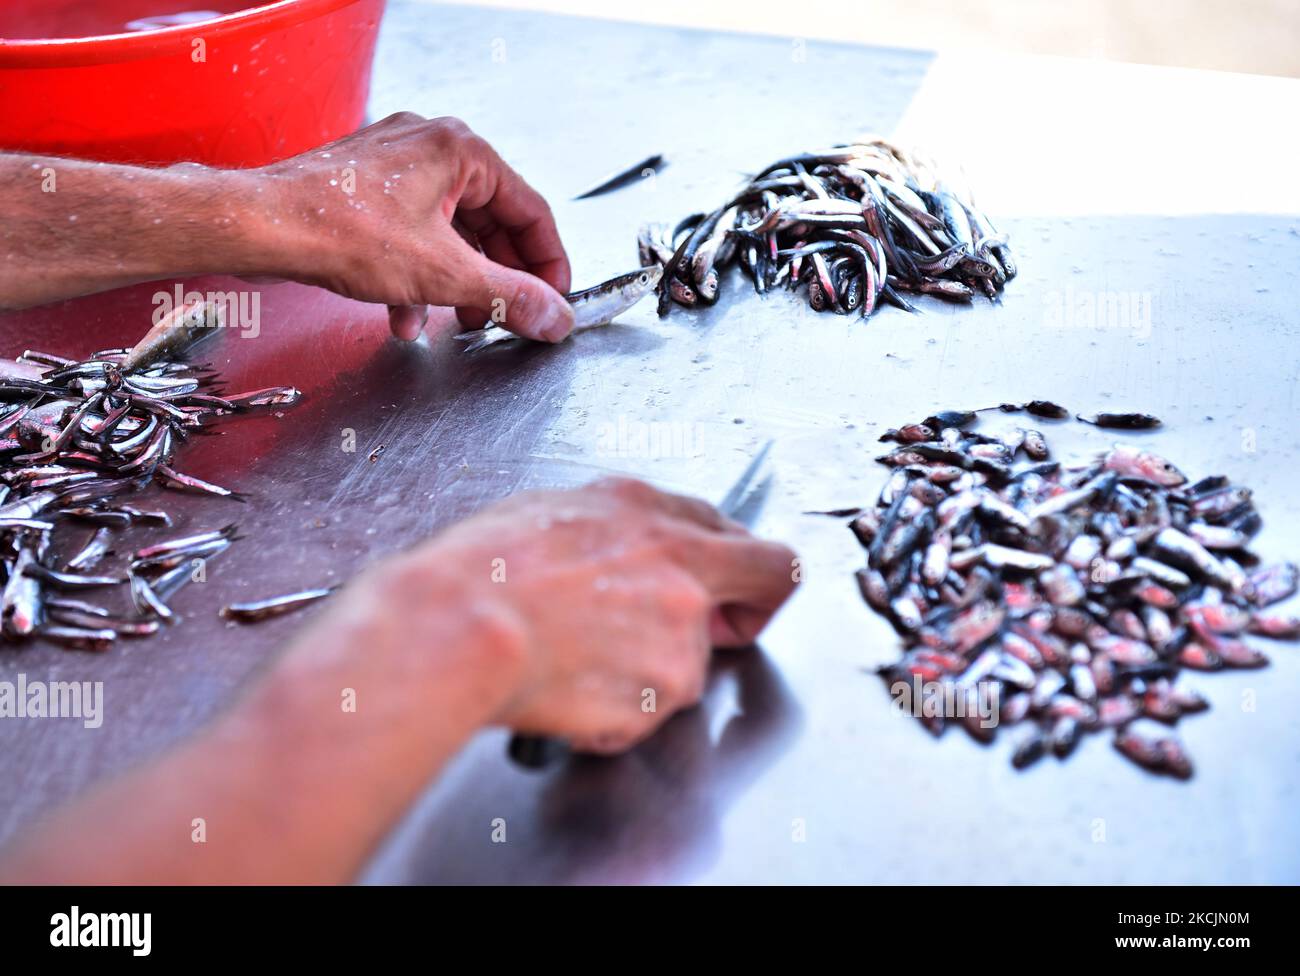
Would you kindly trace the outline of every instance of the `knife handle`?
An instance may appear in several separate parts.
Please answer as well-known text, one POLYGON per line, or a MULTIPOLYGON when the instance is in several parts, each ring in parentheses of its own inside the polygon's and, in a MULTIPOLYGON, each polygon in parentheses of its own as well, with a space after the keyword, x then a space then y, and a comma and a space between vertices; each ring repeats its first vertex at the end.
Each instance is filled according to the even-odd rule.
POLYGON ((567 752, 567 745, 561 740, 532 735, 513 734, 509 742, 507 752, 508 757, 519 766, 529 769, 541 769, 563 757, 567 752))

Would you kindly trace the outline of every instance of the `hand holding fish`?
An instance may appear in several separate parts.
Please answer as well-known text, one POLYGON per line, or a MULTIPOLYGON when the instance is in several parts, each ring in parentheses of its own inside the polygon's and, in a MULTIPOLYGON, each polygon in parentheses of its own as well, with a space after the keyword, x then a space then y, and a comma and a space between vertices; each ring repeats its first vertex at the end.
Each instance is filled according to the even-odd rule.
POLYGON ((542 341, 560 341, 573 329, 574 313, 562 296, 570 287, 570 265, 547 203, 482 140, 459 121, 398 113, 320 149, 258 169, 222 170, 191 163, 155 168, 0 152, 0 194, 6 198, 5 230, 12 254, 0 266, 0 309, 23 308, 145 281, 213 274, 289 279, 319 285, 355 299, 388 304, 393 332, 404 340, 417 337, 431 305, 454 306, 463 325, 477 328, 489 319, 517 334, 542 341))
POLYGON ((291 223, 302 228, 301 245, 290 249, 295 265, 288 277, 321 285, 349 297, 388 304, 393 332, 402 339, 416 339, 428 315, 427 305, 453 306, 466 328, 478 328, 490 318, 518 335, 545 341, 560 341, 573 329, 573 313, 562 296, 570 287, 570 266, 547 203, 479 137, 456 118, 427 120, 411 113, 398 113, 323 148, 266 168, 288 188, 291 223))

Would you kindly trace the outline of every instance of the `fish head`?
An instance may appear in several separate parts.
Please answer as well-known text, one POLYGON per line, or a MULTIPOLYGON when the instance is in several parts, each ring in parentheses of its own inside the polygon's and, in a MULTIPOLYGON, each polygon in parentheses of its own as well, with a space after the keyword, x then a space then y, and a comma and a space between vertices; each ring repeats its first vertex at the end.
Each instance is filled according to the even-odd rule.
POLYGON ((1157 454, 1127 444, 1116 444, 1103 458, 1104 467, 1125 477, 1141 478, 1161 486, 1171 488, 1185 484, 1187 480, 1185 475, 1173 464, 1157 454))
POLYGON ((711 268, 698 285, 698 290, 701 297, 710 302, 714 301, 718 293, 719 282, 717 272, 711 268))
POLYGON ((698 297, 692 287, 683 282, 680 279, 674 278, 669 282, 669 290, 674 300, 683 305, 691 306, 697 303, 698 297))
POLYGON ((652 266, 644 267, 621 276, 617 281, 617 287, 621 294, 629 301, 635 301, 652 291, 658 284, 663 274, 663 267, 656 264, 652 266))
POLYGON ((958 264, 970 274, 982 278, 994 278, 998 273, 997 269, 988 261, 980 257, 968 254, 962 257, 958 264))
POLYGON ((1186 476, 1173 464, 1157 454, 1147 451, 1140 451, 1137 455, 1136 467, 1148 479, 1163 487, 1178 487, 1186 482, 1186 476))

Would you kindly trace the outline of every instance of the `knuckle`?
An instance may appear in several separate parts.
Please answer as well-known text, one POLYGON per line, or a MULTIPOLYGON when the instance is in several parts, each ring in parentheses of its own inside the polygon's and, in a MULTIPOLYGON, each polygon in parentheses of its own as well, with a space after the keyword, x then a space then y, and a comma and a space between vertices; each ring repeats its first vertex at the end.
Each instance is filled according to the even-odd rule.
POLYGON ((468 125, 458 118, 448 116, 435 119, 428 123, 428 129, 435 139, 444 143, 459 143, 475 137, 468 125))
POLYGON ((639 506, 647 505, 653 499, 655 492, 649 485, 642 481, 631 478, 617 476, 600 480, 597 484, 600 488, 623 502, 639 506))
POLYGON ((409 111, 400 111, 392 114, 383 120, 381 124, 404 125, 412 125, 422 123, 426 121, 422 115, 409 111))
POLYGON ((487 140, 466 128, 462 138, 463 149, 469 154, 478 157, 489 157, 494 152, 487 140))
POLYGON ((686 577, 681 577, 663 585, 660 594, 661 603, 665 611, 674 616, 690 619, 703 616, 710 608, 708 596, 703 587, 686 577))
POLYGON ((702 696, 704 684, 703 670, 696 662, 687 660, 664 662, 654 683, 660 697, 674 707, 696 702, 702 696))

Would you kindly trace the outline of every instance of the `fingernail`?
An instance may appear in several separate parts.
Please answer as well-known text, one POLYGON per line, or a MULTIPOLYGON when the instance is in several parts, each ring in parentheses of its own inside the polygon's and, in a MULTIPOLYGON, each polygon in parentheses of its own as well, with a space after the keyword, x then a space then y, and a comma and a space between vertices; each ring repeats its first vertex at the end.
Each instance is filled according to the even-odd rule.
POLYGON ((551 342, 559 342, 569 335, 573 327, 573 316, 571 308, 561 298, 549 303, 538 334, 545 340, 551 342))

